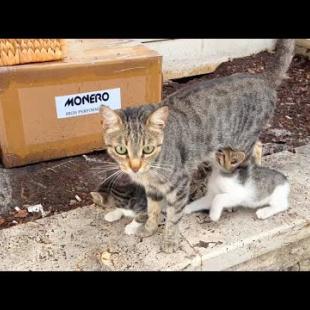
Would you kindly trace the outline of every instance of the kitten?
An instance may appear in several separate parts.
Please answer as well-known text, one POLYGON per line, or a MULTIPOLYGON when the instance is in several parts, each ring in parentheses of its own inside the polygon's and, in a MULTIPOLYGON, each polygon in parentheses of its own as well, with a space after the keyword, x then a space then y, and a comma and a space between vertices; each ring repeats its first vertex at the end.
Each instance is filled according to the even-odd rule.
POLYGON ((105 215, 104 219, 109 222, 113 222, 125 217, 133 218, 133 221, 125 226, 125 233, 129 235, 135 234, 138 228, 146 222, 147 218, 147 201, 145 191, 141 185, 133 183, 130 179, 128 175, 124 174, 120 176, 115 184, 113 179, 109 177, 115 172, 106 171, 106 175, 105 180, 108 180, 99 185, 95 192, 90 193, 95 204, 102 207, 108 206, 115 209, 105 215))
POLYGON ((190 176, 200 163, 214 159, 214 153, 219 149, 229 147, 244 152, 246 156, 251 154, 260 133, 272 116, 277 99, 276 90, 287 71, 293 55, 294 47, 294 39, 278 40, 275 65, 264 74, 254 75, 242 73, 212 80, 202 81, 184 88, 167 97, 158 105, 152 104, 115 111, 103 105, 100 110, 102 120, 104 141, 109 155, 118 163, 120 170, 129 175, 133 181, 144 186, 147 197, 147 205, 148 219, 138 234, 143 237, 153 235, 158 229, 158 220, 162 206, 166 206, 167 214, 162 249, 169 254, 177 249, 179 239, 178 224, 181 219, 184 208, 188 202, 190 190, 190 176))
POLYGON ((224 209, 240 206, 251 208, 256 208, 263 207, 256 212, 257 217, 261 219, 265 219, 273 215, 288 209, 288 205, 289 185, 286 177, 281 173, 275 170, 259 166, 251 159, 245 159, 245 153, 226 148, 217 152, 212 171, 208 184, 208 191, 206 196, 186 206, 183 213, 189 214, 196 211, 210 209, 209 214, 212 221, 218 221, 224 209))

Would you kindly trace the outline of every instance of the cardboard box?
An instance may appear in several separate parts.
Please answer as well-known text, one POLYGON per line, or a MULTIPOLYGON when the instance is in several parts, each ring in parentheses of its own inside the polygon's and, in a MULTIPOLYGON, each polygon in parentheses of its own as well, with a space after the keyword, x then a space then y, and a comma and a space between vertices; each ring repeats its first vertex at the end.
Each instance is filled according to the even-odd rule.
POLYGON ((143 104, 160 102, 161 98, 162 84, 161 56, 156 52, 136 42, 125 40, 67 40, 68 55, 63 61, 48 63, 32 64, 0 68, 0 140, 2 161, 5 167, 14 167, 36 162, 82 154, 103 149, 102 132, 98 108, 102 103, 115 108, 124 108, 143 104))

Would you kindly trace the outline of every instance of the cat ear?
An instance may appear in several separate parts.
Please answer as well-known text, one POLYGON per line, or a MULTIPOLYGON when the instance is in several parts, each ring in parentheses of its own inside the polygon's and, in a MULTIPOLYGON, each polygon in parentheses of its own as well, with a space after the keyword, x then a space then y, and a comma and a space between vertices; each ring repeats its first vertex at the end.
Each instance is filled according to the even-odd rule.
POLYGON ((164 106, 159 108, 150 114, 147 120, 146 125, 151 129, 156 130, 160 130, 164 129, 167 123, 169 112, 169 108, 166 106, 164 106))
POLYGON ((231 158, 231 165, 234 167, 238 166, 244 161, 245 157, 246 157, 244 152, 240 151, 233 151, 231 158))
POLYGON ((100 108, 100 113, 102 121, 101 122, 103 126, 103 129, 107 131, 112 131, 119 130, 122 126, 122 121, 119 115, 114 111, 110 108, 106 106, 102 105, 100 108))

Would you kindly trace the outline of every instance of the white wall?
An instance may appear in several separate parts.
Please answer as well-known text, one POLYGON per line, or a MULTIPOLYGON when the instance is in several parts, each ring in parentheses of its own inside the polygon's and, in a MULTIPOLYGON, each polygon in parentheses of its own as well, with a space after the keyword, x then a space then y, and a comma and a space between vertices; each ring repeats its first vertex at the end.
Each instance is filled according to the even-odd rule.
POLYGON ((248 56, 267 49, 270 50, 274 47, 275 40, 271 39, 176 39, 172 40, 168 39, 137 39, 137 41, 144 42, 144 44, 157 51, 163 56, 163 72, 165 80, 170 79, 202 74, 212 72, 216 69, 218 65, 231 59, 248 56))

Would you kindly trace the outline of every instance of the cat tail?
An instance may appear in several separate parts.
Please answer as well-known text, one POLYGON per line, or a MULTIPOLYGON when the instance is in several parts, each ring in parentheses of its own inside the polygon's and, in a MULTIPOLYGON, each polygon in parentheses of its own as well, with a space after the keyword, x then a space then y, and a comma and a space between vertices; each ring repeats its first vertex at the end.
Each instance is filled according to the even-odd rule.
POLYGON ((265 74, 265 78, 275 87, 277 87, 281 84, 282 80, 286 78, 286 73, 288 70, 294 55, 295 43, 295 39, 278 39, 276 43, 275 52, 275 58, 267 69, 265 74))

